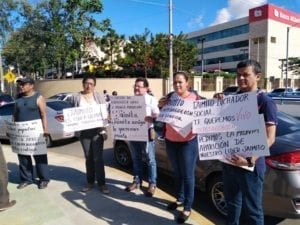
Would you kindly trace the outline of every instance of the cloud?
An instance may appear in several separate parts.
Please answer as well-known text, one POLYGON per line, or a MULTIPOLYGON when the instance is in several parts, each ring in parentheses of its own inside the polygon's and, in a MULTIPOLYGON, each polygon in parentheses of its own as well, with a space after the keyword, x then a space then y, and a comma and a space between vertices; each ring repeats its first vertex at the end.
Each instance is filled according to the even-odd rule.
POLYGON ((230 21, 231 20, 243 17, 248 16, 249 9, 262 5, 267 3, 267 0, 254 0, 250 1, 246 0, 228 0, 227 5, 227 7, 223 8, 218 11, 217 12, 216 17, 214 21, 211 25, 214 25, 230 21))
POLYGON ((204 26, 203 21, 203 15, 198 15, 198 16, 192 19, 188 22, 188 27, 191 29, 195 29, 200 28, 204 26))

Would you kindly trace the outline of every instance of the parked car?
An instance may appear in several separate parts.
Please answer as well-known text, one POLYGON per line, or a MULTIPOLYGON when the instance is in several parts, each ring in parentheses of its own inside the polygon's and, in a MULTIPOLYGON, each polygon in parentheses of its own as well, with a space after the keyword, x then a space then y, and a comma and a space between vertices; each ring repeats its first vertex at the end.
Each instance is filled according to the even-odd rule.
POLYGON ((59 93, 52 96, 47 99, 58 100, 65 101, 74 93, 68 92, 62 92, 64 93, 59 93))
POLYGON ((224 95, 234 94, 235 93, 238 91, 238 86, 230 86, 226 88, 223 90, 224 95))
POLYGON ((1 106, 14 101, 13 97, 10 95, 2 93, 0 93, 0 106, 1 106))
POLYGON ((273 97, 283 97, 287 95, 289 95, 293 93, 293 89, 291 88, 277 88, 273 89, 270 93, 269 91, 268 96, 273 97))
MULTIPOLYGON (((265 176, 264 193, 264 210, 266 215, 287 218, 300 218, 300 121, 282 112, 278 112, 278 117, 279 121, 276 134, 276 141, 270 149, 271 156, 266 157, 266 166, 267 168, 265 176)), ((207 192, 210 200, 214 206, 221 214, 226 215, 226 205, 223 192, 222 171, 222 166, 220 162, 216 160, 202 161, 198 160, 196 170, 196 186, 202 190, 207 192)), ((128 168, 132 165, 131 151, 127 141, 120 140, 114 140, 114 157, 117 163, 123 167, 128 168)), ((166 154, 164 139, 158 137, 156 140, 156 153, 157 165, 159 169, 167 173, 171 173, 171 166, 166 154)))
MULTIPOLYGON (((48 100, 46 101, 47 109, 47 113, 48 127, 50 135, 50 136, 47 137, 46 142, 48 147, 52 146, 54 141, 71 138, 75 136, 73 132, 65 132, 63 128, 64 128, 64 119, 62 110, 66 108, 70 108, 72 106, 67 102, 56 100, 48 100)), ((14 107, 14 103, 8 103, 0 108, 0 139, 10 139, 6 136, 6 132, 7 128, 6 125, 5 120, 11 120, 14 107)))

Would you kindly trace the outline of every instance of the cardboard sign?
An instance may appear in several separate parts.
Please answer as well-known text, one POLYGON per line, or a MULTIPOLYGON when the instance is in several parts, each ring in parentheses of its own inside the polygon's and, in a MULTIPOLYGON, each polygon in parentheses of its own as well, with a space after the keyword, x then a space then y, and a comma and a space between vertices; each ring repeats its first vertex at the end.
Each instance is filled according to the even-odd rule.
POLYGON ((198 144, 199 156, 200 160, 224 159, 230 157, 235 154, 245 157, 256 156, 266 156, 270 155, 269 148, 267 142, 265 123, 262 115, 260 115, 260 119, 255 123, 259 125, 256 129, 245 129, 241 130, 224 132, 220 133, 216 133, 198 134, 198 144))
POLYGON ((259 119, 257 105, 257 99, 256 92, 249 92, 241 94, 228 96, 221 100, 214 99, 200 100, 194 102, 194 114, 193 129, 193 133, 214 133, 228 131, 233 131, 245 129, 257 129, 257 122, 259 119))
POLYGON ((12 151, 18 154, 27 155, 38 155, 47 153, 46 142, 45 138, 43 135, 44 133, 42 125, 42 122, 39 118, 38 120, 34 120, 23 122, 12 122, 6 120, 7 132, 9 136, 12 149, 12 151))
POLYGON ((139 141, 148 141, 148 124, 145 122, 146 110, 145 96, 111 96, 111 103, 110 107, 111 112, 112 132, 114 139, 124 140, 139 141))
POLYGON ((69 108, 63 109, 64 121, 64 130, 68 132, 71 132, 83 130, 100 127, 104 127, 108 125, 108 118, 107 105, 105 104, 97 104, 99 105, 95 105, 84 107, 79 107, 69 108))

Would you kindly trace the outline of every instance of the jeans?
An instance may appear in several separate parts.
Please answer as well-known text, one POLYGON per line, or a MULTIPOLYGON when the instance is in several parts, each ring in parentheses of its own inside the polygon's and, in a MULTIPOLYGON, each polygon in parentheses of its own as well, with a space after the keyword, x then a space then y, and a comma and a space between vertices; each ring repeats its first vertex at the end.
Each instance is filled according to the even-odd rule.
POLYGON ((223 163, 223 176, 224 190, 225 200, 227 204, 228 213, 227 218, 227 225, 238 225, 240 219, 242 208, 243 210, 243 224, 256 225, 264 225, 264 218, 262 204, 263 183, 264 179, 264 173, 256 170, 256 169, 252 172, 244 169, 229 165, 223 163))
POLYGON ((177 194, 177 201, 183 203, 184 210, 189 211, 191 210, 194 198, 195 178, 195 174, 196 162, 198 158, 198 154, 197 137, 187 142, 176 142, 170 141, 166 139, 166 147, 167 153, 172 165, 175 179, 175 183, 177 194))
MULTIPOLYGON (((34 182, 33 171, 32 157, 29 155, 24 155, 18 154, 19 164, 20 174, 20 178, 21 182, 33 183, 34 182)), ((44 155, 33 155, 33 157, 35 161, 36 171, 37 171, 37 175, 40 181, 49 181, 49 174, 48 161, 47 154, 42 154, 44 155)))
POLYGON ((104 185, 105 183, 105 171, 104 167, 103 150, 104 141, 102 135, 99 134, 99 129, 91 129, 82 131, 81 132, 79 139, 83 148, 85 157, 86 171, 86 175, 87 183, 90 184, 94 184, 96 179, 99 186, 104 185))
POLYGON ((133 160, 133 164, 134 182, 137 183, 142 183, 143 169, 143 155, 147 156, 146 157, 147 166, 148 172, 148 180, 149 184, 151 184, 156 185, 157 175, 157 169, 155 155, 155 142, 153 141, 146 142, 138 141, 130 141, 130 143, 132 151, 133 160))

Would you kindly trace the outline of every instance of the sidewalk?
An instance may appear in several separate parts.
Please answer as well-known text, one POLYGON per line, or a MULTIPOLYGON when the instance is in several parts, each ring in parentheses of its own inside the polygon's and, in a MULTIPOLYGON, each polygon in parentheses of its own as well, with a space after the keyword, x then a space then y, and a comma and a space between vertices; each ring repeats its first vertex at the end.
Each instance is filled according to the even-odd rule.
MULTIPOLYGON (((167 202, 175 198, 158 189, 153 198, 146 198, 141 191, 130 193, 124 191, 125 185, 132 179, 130 175, 111 167, 106 167, 107 184, 111 193, 108 195, 104 195, 96 188, 87 194, 81 193, 80 190, 85 183, 84 162, 83 158, 49 152, 48 155, 51 179, 47 189, 39 190, 35 184, 19 191, 16 187, 19 181, 18 174, 18 166, 17 155, 12 152, 9 145, 2 145, 8 166, 9 172, 9 188, 11 200, 15 199, 17 203, 14 207, 6 211, 0 212, 0 225, 74 225, 91 224, 96 225, 100 224, 121 225, 158 225, 177 224, 174 220, 179 211, 171 212, 166 210, 167 202)), ((197 212, 193 212, 186 224, 193 225, 211 225, 213 223, 206 219, 197 212)))

